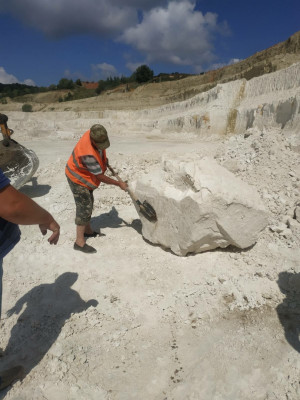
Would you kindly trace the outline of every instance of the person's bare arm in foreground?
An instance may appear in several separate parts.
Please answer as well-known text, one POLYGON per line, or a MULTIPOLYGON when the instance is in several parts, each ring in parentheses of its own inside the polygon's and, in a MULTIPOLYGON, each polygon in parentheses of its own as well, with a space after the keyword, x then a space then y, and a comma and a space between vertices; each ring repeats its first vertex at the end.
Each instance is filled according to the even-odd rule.
POLYGON ((60 227, 51 214, 41 207, 29 197, 18 191, 11 185, 8 185, 0 190, 0 217, 12 223, 23 225, 38 225, 43 235, 46 235, 48 229, 53 232, 48 240, 50 244, 57 244, 60 233, 60 227))

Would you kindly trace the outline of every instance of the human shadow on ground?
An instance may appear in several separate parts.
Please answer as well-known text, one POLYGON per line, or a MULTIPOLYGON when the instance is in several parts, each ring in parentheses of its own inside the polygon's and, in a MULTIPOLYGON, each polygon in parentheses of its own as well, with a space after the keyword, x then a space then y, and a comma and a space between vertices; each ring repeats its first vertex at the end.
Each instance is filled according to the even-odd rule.
POLYGON ((113 206, 110 212, 102 214, 102 215, 95 217, 94 216, 91 220, 91 224, 93 229, 98 232, 101 232, 102 229, 109 228, 121 228, 125 226, 135 229, 140 235, 142 231, 142 224, 139 218, 134 220, 130 223, 127 222, 119 216, 118 212, 114 206, 113 206))
POLYGON ((279 272, 279 278, 277 282, 280 289, 282 293, 286 296, 281 304, 278 305, 276 309, 280 323, 282 324, 287 342, 297 351, 300 352, 300 341, 299 337, 300 331, 300 273, 279 272))
POLYGON ((19 191, 25 194, 30 198, 41 197, 47 194, 48 194, 51 189, 51 186, 49 185, 40 185, 37 183, 37 179, 36 177, 32 177, 31 180, 32 185, 28 184, 24 185, 23 187, 19 189, 19 191))
MULTIPOLYGON (((52 284, 42 284, 35 287, 18 300, 14 307, 7 312, 8 316, 19 313, 26 303, 26 307, 11 330, 11 335, 8 343, 1 360, 7 365, 1 366, 0 371, 16 365, 22 365, 24 368, 24 376, 26 376, 42 359, 59 336, 60 332, 66 321, 70 318, 71 314, 80 313, 92 306, 97 306, 98 302, 93 299, 85 302, 75 290, 70 288, 78 280, 78 273, 66 272, 58 277, 52 284)), ((2 391, 0 396, 7 393, 9 387, 4 394, 2 391)))

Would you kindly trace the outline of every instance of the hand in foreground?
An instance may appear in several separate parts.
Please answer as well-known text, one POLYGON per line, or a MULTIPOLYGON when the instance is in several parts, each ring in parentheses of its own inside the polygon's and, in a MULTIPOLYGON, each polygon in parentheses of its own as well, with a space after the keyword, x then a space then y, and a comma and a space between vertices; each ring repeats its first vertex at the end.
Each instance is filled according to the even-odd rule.
POLYGON ((51 236, 48 238, 48 242, 51 244, 55 244, 56 245, 59 239, 60 233, 60 227, 57 222, 53 219, 49 224, 40 224, 39 227, 41 231, 42 234, 45 235, 47 234, 47 230, 51 230, 53 232, 51 236))
POLYGON ((128 188, 128 186, 126 182, 120 181, 119 182, 119 186, 122 190, 126 191, 128 188))

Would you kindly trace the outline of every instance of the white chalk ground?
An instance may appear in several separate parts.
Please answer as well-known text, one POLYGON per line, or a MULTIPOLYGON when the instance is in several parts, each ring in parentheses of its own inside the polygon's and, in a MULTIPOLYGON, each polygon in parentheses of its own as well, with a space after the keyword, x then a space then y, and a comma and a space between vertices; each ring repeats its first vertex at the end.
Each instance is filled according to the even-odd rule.
POLYGON ((124 179, 135 179, 160 161, 162 153, 197 153, 199 157, 210 155, 259 191, 269 213, 270 224, 253 247, 245 251, 231 248, 182 257, 146 242, 141 235, 141 223, 128 195, 114 186, 102 185, 95 192, 95 205, 92 224, 96 230, 100 229, 104 235, 87 241, 98 250, 97 254, 85 255, 72 249, 75 232, 74 217, 74 202, 64 175, 64 166, 77 140, 73 139, 56 140, 51 129, 41 137, 22 139, 21 132, 16 131, 15 139, 36 152, 41 162, 36 182, 26 184, 22 190, 54 215, 61 226, 61 237, 58 246, 50 246, 35 227, 22 227, 22 240, 4 260, 3 319, 1 323, 1 346, 6 354, 0 359, 1 367, 20 363, 25 366, 26 376, 5 392, 0 398, 19 400, 142 400, 295 400, 300 398, 299 318, 300 296, 299 278, 300 270, 300 238, 298 222, 292 218, 295 205, 299 199, 299 154, 290 143, 290 136, 277 129, 252 129, 231 137, 224 137, 214 141, 205 141, 190 135, 174 135, 173 139, 139 135, 111 136, 111 147, 108 152, 110 162, 124 179), (286 223, 289 218, 295 222, 289 227, 286 223), (287 291, 282 293, 278 284, 287 291))
MULTIPOLYGON (((24 364, 28 372, 23 381, 15 384, 6 395, 8 399, 231 399, 297 399, 299 395, 299 353, 287 342, 275 308, 285 299, 278 286, 279 272, 299 272, 299 241, 295 235, 286 238, 268 230, 263 233, 255 246, 247 251, 219 250, 182 258, 144 241, 140 233, 140 222, 128 196, 116 188, 104 185, 95 192, 94 226, 107 236, 88 240, 99 252, 94 255, 84 255, 72 249, 74 238, 74 208, 73 199, 64 176, 64 165, 74 145, 74 140, 60 143, 45 139, 25 142, 26 146, 35 150, 41 162, 36 185, 28 184, 22 190, 55 215, 61 226, 62 234, 57 247, 49 246, 36 227, 22 227, 22 241, 4 260, 4 287, 3 314, 20 302, 19 312, 2 321, 2 348, 8 347, 8 353, 3 362, 11 363, 15 360, 24 364), (66 272, 79 274, 73 277, 59 284, 54 281, 66 272), (89 308, 83 302, 94 300, 89 308)), ((225 164, 234 161, 243 163, 246 152, 238 158, 227 157, 238 148, 250 147, 253 139, 239 135, 234 141, 173 143, 150 140, 125 139, 111 138, 110 163, 118 167, 122 177, 132 179, 159 161, 162 151, 183 152, 191 151, 203 155, 222 156, 225 164)), ((267 204, 270 212, 270 223, 275 223, 280 212, 276 199, 281 185, 286 185, 299 155, 282 146, 278 168, 263 176, 257 172, 267 160, 262 156, 257 165, 239 173, 247 182, 270 194, 267 204)), ((263 145, 268 146, 270 136, 281 141, 280 132, 267 133, 263 145)))

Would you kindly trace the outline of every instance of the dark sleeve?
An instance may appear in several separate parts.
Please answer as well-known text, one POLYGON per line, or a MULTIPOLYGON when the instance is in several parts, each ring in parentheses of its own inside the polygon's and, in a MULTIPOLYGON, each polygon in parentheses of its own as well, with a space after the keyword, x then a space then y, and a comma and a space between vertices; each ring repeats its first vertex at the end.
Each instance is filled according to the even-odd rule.
POLYGON ((4 175, 1 169, 0 170, 0 190, 2 189, 10 184, 10 180, 4 175))

